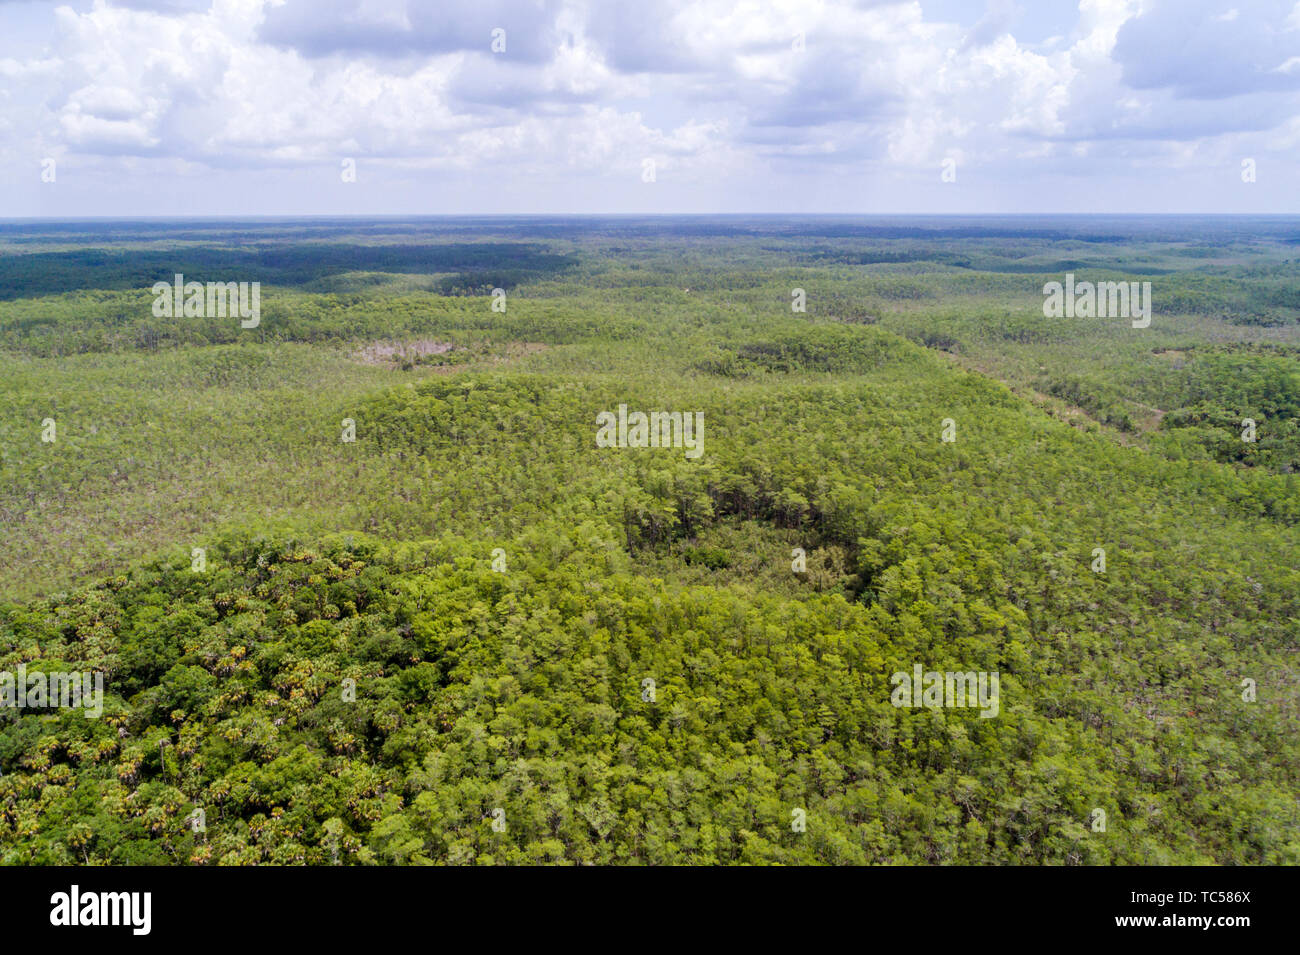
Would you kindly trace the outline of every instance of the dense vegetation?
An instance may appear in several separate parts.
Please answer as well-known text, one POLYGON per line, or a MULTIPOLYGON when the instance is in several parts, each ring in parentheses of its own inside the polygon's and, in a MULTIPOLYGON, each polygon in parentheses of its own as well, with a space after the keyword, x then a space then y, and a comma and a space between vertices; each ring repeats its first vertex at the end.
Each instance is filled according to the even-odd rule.
POLYGON ((241 280, 277 285, 303 285, 343 273, 366 271, 399 274, 453 273, 438 283, 445 293, 479 289, 489 292, 494 286, 511 287, 575 264, 570 257, 542 252, 534 243, 484 243, 434 245, 318 243, 284 244, 272 243, 253 249, 194 246, 168 250, 81 249, 0 256, 0 300, 86 289, 147 289, 157 281, 171 282, 176 273, 215 281, 239 274, 241 280))
MULTIPOLYGON (((0 859, 8 863, 1240 863, 1300 863, 1297 637, 1300 631, 1299 325, 1242 323, 1213 309, 1161 312, 1145 331, 1121 321, 1043 319, 1039 261, 1173 278, 1186 289, 1217 274, 1284 308, 1253 275, 1294 276, 1286 234, 1273 220, 1182 232, 1165 222, 990 225, 659 219, 511 224, 293 226, 257 238, 298 271, 264 294, 263 323, 152 318, 147 290, 106 282, 0 303, 0 587, 0 669, 95 670, 106 674, 105 714, 0 710, 0 859), (1000 713, 891 706, 890 674, 924 668, 1001 674, 1000 713), (597 414, 619 407, 703 413, 705 453, 596 446, 597 414), (475 274, 527 268, 503 312, 440 282, 449 263, 475 274), (307 254, 323 242, 392 244, 348 273, 307 254), (502 251, 503 260, 463 258, 468 247, 502 251), (58 441, 40 442, 44 418, 57 420, 58 441), (1241 440, 1243 418, 1257 420, 1257 441, 1241 440), (792 290, 805 291, 807 312, 791 312, 792 290)), ((0 275, 36 274, 18 259, 111 243, 128 273, 163 240, 218 246, 227 237, 217 227, 0 234, 0 275)))

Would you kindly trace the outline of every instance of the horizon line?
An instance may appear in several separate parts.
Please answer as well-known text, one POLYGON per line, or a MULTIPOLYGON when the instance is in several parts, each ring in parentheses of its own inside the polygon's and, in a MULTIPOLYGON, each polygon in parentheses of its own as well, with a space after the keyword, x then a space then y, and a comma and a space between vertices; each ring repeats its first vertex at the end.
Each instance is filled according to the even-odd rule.
POLYGON ((1290 212, 981 212, 690 212, 567 212, 399 213, 325 213, 154 215, 132 214, 69 216, 0 216, 0 223, 127 221, 173 222, 335 219, 381 219, 404 220, 428 219, 555 218, 591 219, 604 218, 768 218, 791 219, 914 218, 1151 218, 1155 217, 1246 218, 1300 218, 1300 211, 1290 212))

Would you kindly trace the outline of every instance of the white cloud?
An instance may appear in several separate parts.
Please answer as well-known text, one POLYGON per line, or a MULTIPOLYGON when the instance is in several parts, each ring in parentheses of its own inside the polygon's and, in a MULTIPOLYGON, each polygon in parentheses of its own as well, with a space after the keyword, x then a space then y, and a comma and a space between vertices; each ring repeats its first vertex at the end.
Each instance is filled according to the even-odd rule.
MULTIPOLYGON (((1300 60, 1280 38, 1300 25, 1300 6, 1276 0, 1195 1, 1199 17, 1163 0, 1080 0, 1076 17, 1051 24, 1051 39, 1035 44, 1016 38, 1023 5, 995 0, 972 26, 928 17, 925 2, 826 0, 673 0, 660 4, 598 0, 223 0, 201 3, 95 0, 89 7, 42 7, 48 35, 43 49, 0 40, 2 163, 23 165, 38 155, 76 155, 82 168, 155 175, 161 170, 240 170, 249 177, 287 170, 329 168, 346 155, 378 167, 503 177, 522 188, 537 184, 635 183, 644 157, 655 158, 666 194, 674 183, 715 181, 760 197, 780 182, 865 174, 928 177, 943 158, 1013 180, 1029 160, 1039 167, 1125 153, 1180 162, 1192 145, 1216 138, 1227 152, 1249 142, 1253 154, 1269 151, 1268 132, 1294 129, 1300 60), (490 52, 493 24, 507 31, 507 52, 490 52)), ((14 7, 0 3, 0 27, 14 7)))

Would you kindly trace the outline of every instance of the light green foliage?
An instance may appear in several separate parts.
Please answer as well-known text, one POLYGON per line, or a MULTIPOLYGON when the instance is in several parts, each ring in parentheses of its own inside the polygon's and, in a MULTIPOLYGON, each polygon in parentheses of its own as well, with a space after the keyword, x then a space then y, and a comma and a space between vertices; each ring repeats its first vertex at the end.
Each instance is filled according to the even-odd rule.
MULTIPOLYGON (((35 266, 0 262, 0 567, 0 666, 103 671, 105 714, 0 710, 0 861, 8 863, 423 863, 1298 864, 1296 642, 1300 617, 1297 334, 1277 285, 1287 247, 1188 246, 1186 237, 956 236, 940 239, 799 233, 797 226, 706 234, 653 223, 536 236, 520 225, 426 254, 421 229, 344 270, 288 241, 258 330, 206 320, 159 325, 148 314, 149 258, 49 260, 86 280, 53 297, 35 266), (1273 327, 1208 312, 1158 310, 1151 326, 1041 318, 1043 272, 1086 267, 1178 280, 1170 288, 1258 298, 1273 327), (891 673, 925 669, 1000 673, 1000 713, 891 706, 891 673), (618 408, 704 413, 704 451, 596 447, 597 415, 618 408), (375 345, 452 344, 407 362, 375 345), (506 313, 492 312, 483 286, 510 278, 506 313), (1238 424, 1259 418, 1259 442, 1241 448, 1238 424), (58 420, 58 442, 39 441, 43 418, 58 420), (794 287, 807 290, 807 312, 790 311, 794 287)), ((227 261, 207 250, 190 265, 227 261)))

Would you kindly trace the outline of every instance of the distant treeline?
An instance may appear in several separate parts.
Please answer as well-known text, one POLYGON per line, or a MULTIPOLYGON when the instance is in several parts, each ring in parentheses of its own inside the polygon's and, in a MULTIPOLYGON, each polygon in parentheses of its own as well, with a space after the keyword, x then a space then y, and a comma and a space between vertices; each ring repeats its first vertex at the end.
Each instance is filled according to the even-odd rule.
POLYGON ((173 251, 99 248, 0 256, 0 301, 87 289, 114 289, 147 288, 157 281, 170 281, 177 272, 197 281, 258 281, 266 284, 297 286, 340 273, 356 271, 382 271, 394 273, 454 273, 441 281, 443 294, 462 294, 496 287, 509 288, 524 282, 552 275, 578 263, 576 257, 548 252, 534 243, 388 244, 378 245, 301 243, 244 249, 209 247, 184 248, 173 251))

